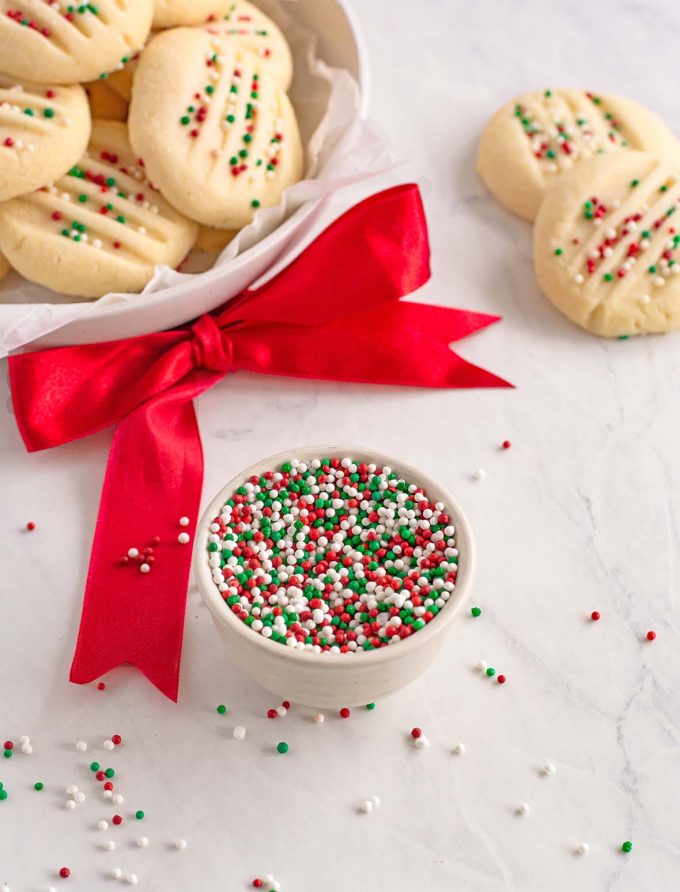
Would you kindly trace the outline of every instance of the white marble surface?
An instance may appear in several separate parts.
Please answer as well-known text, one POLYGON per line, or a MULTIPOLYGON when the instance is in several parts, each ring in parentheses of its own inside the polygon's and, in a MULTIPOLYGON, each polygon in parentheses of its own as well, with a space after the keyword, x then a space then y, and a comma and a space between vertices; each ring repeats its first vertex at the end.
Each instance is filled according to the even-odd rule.
POLYGON ((372 111, 409 163, 398 173, 423 185, 432 233, 434 278, 421 297, 505 315, 504 322, 461 347, 464 354, 516 382, 516 391, 440 392, 362 388, 235 376, 199 400, 207 463, 205 499, 252 458, 305 442, 340 439, 383 449, 423 466, 457 494, 475 526, 481 559, 475 600, 485 611, 480 619, 463 618, 435 669, 402 694, 344 722, 331 716, 319 727, 296 711, 275 723, 263 717, 272 698, 245 680, 223 651, 206 612, 190 592, 180 705, 169 704, 130 670, 117 672, 102 693, 66 683, 109 435, 28 457, 5 410, 0 431, 2 506, 0 632, 0 738, 31 734, 35 751, 0 766, 10 798, 0 804, 0 878, 15 892, 39 892, 51 886, 82 892, 117 888, 104 874, 113 865, 139 874, 141 890, 245 890, 251 877, 272 872, 287 892, 369 890, 485 892, 670 892, 680 884, 680 717, 677 582, 680 407, 680 335, 605 344, 568 325, 538 293, 532 274, 529 227, 493 205, 473 173, 474 144, 483 122, 498 104, 526 88, 565 84, 620 91, 650 105, 679 128, 676 82, 680 11, 670 0, 547 3, 543 0, 409 3, 365 1, 356 8, 367 35, 374 70, 372 111), (117 768, 126 824, 102 834, 94 826, 116 810, 94 793, 86 766, 92 758, 117 768), (473 667, 483 658, 509 676, 505 688, 482 679, 473 667), (76 782, 89 796, 79 810, 66 812, 62 788, 76 782), (418 752, 405 737, 413 724, 423 726, 432 746, 418 752), (125 735, 126 749, 109 755, 100 742, 114 731, 125 735), (357 805, 375 793, 383 800, 378 812, 360 816, 357 805), (142 829, 127 817, 138 806, 149 814, 142 829), (279 738, 292 744, 286 758, 271 752, 279 738), (182 854, 166 847, 177 836, 190 843, 182 854), (243 743, 230 739, 235 724, 248 727, 243 743), (64 863, 74 871, 66 884, 54 875, 64 863), (119 842, 113 854, 97 848, 109 837, 119 842), (547 760, 558 766, 552 778, 538 772, 547 760), (143 851, 132 844, 143 832, 152 842, 143 851), (87 755, 74 752, 80 737, 91 743, 87 755), (480 465, 488 472, 483 484, 470 478, 480 465), (513 814, 522 800, 531 804, 530 815, 513 814), (591 846, 587 857, 573 854, 582 840, 591 846), (464 757, 450 754, 457 740, 466 744, 464 757), (29 518, 39 525, 32 535, 20 531, 29 518), (631 855, 618 852, 625 839, 635 842, 631 855), (223 719, 213 709, 222 701, 231 709, 223 719), (642 641, 648 628, 658 631, 656 642, 642 641), (505 437, 514 441, 509 453, 497 448, 505 437), (595 608, 603 614, 597 625, 586 619, 595 608), (42 794, 31 789, 38 778, 48 785, 42 794))

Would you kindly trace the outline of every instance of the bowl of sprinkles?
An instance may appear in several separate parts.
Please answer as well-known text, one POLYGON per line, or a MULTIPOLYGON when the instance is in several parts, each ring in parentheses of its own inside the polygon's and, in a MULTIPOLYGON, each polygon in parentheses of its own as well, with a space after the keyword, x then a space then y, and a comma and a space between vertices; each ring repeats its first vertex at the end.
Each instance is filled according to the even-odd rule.
POLYGON ((301 448, 264 459, 232 479, 211 502, 198 525, 193 565, 199 589, 226 646, 244 671, 270 692, 304 705, 325 708, 363 705, 385 698, 414 680, 435 660, 454 617, 466 601, 474 577, 475 551, 471 530, 463 512, 444 488, 419 470, 386 455, 349 446, 301 448))

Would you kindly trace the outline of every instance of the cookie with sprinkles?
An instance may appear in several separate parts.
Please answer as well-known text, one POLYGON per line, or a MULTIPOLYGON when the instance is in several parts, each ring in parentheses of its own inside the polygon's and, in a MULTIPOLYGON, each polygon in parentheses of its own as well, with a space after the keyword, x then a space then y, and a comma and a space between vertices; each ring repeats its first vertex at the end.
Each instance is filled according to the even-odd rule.
POLYGON ((2 71, 13 76, 41 82, 66 84, 89 81, 105 76, 122 64, 122 60, 139 50, 144 44, 150 30, 153 8, 152 0, 99 0, 95 3, 72 3, 67 0, 3 0, 0 4, 0 55, 2 71))
MULTIPOLYGON (((426 627, 445 607, 456 587, 459 555, 455 529, 445 504, 431 498, 422 487, 393 470, 345 457, 294 459, 246 480, 227 500, 211 524, 204 547, 212 578, 230 611, 251 630, 278 645, 319 654, 353 654, 397 645, 426 627)), ((341 709, 340 717, 349 717, 350 709, 341 709)))
POLYGON ((0 74, 0 201, 4 201, 48 184, 64 174, 81 156, 87 145, 91 127, 90 113, 85 92, 80 86, 39 85, 0 74))
POLYGON ((151 41, 139 60, 129 118, 130 138, 137 155, 144 160, 149 175, 169 201, 190 218, 216 228, 239 229, 249 223, 258 207, 278 204, 285 189, 303 176, 303 152, 295 113, 286 93, 254 54, 237 49, 228 37, 211 34, 200 28, 177 28, 162 33, 151 41))
POLYGON ((62 293, 90 298, 113 292, 132 292, 140 290, 148 283, 158 263, 176 267, 186 255, 195 241, 197 226, 178 213, 153 186, 129 145, 126 125, 120 122, 94 121, 88 150, 78 164, 52 185, 0 205, 0 248, 14 268, 28 279, 62 293))
POLYGON ((588 160, 564 174, 547 193, 536 220, 534 236, 534 259, 539 285, 552 303, 574 323, 599 336, 624 338, 631 335, 667 332, 680 326, 680 164, 647 153, 629 151, 588 160))
POLYGON ((259 56, 263 66, 274 74, 281 85, 287 90, 290 86, 293 76, 293 61, 290 49, 286 39, 279 27, 267 16, 247 0, 231 0, 228 5, 228 10, 222 15, 213 14, 207 18, 204 27, 211 33, 228 36, 240 49, 248 50, 259 56))
POLYGON ((534 220, 546 190, 562 172, 593 156, 628 149, 650 151, 680 160, 680 146, 670 129, 651 111, 626 98, 571 89, 547 89, 519 97, 500 109, 485 128, 480 141, 477 166, 480 175, 495 198, 509 210, 530 221, 534 220))

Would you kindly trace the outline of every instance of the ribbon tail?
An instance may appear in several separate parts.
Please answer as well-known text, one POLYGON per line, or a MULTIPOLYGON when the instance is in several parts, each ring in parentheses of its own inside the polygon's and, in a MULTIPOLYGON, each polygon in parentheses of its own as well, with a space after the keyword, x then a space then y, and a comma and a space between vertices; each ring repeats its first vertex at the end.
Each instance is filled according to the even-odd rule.
POLYGON ((80 628, 69 680, 77 684, 88 683, 123 663, 135 665, 167 698, 177 700, 186 597, 193 544, 180 544, 177 534, 187 532, 193 541, 200 501, 203 472, 203 455, 190 387, 180 387, 165 393, 136 410, 117 427, 109 457, 91 555, 80 628), (120 561, 132 547, 140 551, 153 546, 149 572, 141 572, 139 560, 120 561), (191 519, 187 527, 179 526, 180 516, 191 519))

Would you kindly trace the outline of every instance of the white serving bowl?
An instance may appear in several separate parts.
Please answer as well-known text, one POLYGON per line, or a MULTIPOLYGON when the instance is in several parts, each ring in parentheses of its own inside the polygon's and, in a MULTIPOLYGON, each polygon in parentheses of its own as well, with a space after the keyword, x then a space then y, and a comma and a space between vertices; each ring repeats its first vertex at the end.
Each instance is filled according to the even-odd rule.
MULTIPOLYGON (((100 342, 136 336, 168 328, 174 328, 216 308, 262 276, 285 251, 293 238, 306 226, 311 226, 322 209, 318 202, 304 204, 271 233, 233 259, 226 267, 212 269, 181 283, 147 295, 136 301, 116 303, 97 308, 35 341, 35 346, 46 347, 100 342)), ((297 22, 319 36, 319 56, 330 66, 347 70, 357 81, 361 98, 360 115, 365 118, 368 105, 368 68, 364 41, 349 4, 351 0, 299 0, 294 4, 297 22)))
POLYGON ((363 705, 384 699, 413 681, 429 667, 439 652, 456 616, 466 601, 473 582, 475 567, 475 548, 470 526, 460 507, 444 488, 421 471, 385 454, 349 446, 327 445, 290 450, 264 459, 244 470, 225 485, 208 506, 197 527, 194 554, 194 573, 199 589, 225 645, 244 672, 273 694, 302 705, 321 708, 337 708, 363 705), (422 486, 430 499, 444 503, 455 527, 459 557, 457 582, 452 596, 436 617, 414 634, 396 644, 372 651, 349 654, 316 654, 289 648, 255 633, 231 612, 213 580, 206 548, 210 525, 229 497, 252 475, 258 475, 294 458, 305 461, 322 457, 351 457, 356 461, 389 466, 401 476, 422 486))

